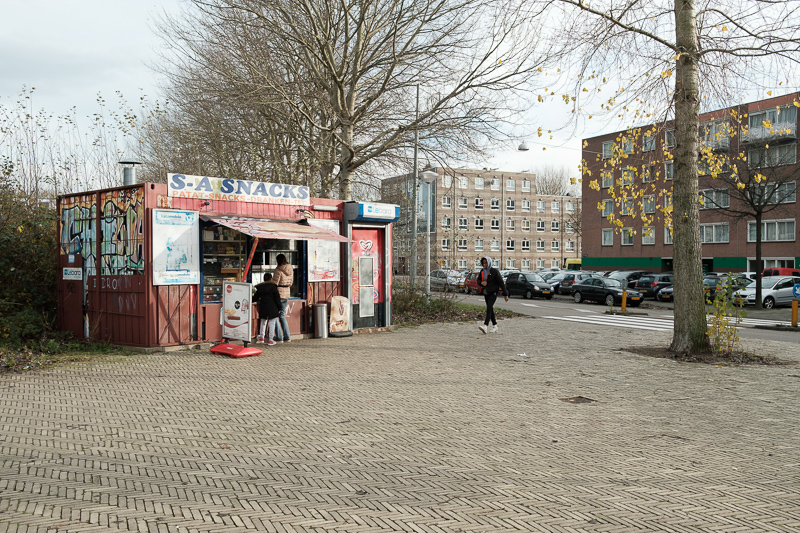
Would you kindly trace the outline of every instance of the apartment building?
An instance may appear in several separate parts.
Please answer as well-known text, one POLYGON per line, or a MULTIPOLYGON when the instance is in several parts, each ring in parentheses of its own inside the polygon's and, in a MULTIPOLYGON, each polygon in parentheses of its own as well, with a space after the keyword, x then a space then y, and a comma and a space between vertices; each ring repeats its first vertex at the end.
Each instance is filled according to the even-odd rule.
MULTIPOLYGON (((566 259, 581 257, 580 220, 580 198, 572 196, 540 195, 536 193, 535 174, 466 169, 434 168, 437 175, 436 183, 418 185, 417 219, 418 227, 417 247, 418 271, 424 270, 427 215, 430 201, 430 247, 431 269, 448 268, 463 270, 480 268, 480 257, 490 256, 497 268, 528 270, 563 266, 566 259)), ((384 179, 382 185, 382 201, 401 205, 401 218, 393 228, 393 268, 396 273, 409 273, 412 253, 412 204, 414 181, 412 174, 384 179)))
MULTIPOLYGON (((756 271, 756 205, 760 207, 763 267, 794 267, 800 263, 800 248, 797 237, 797 220, 800 210, 796 197, 796 184, 800 174, 797 158, 797 137, 799 92, 702 114, 700 118, 700 163, 698 173, 703 268, 707 271, 756 271)), ((583 157, 586 167, 582 182, 583 267, 590 269, 603 270, 626 268, 665 271, 672 270, 673 244, 669 217, 673 175, 674 123, 668 122, 584 139, 583 157)))

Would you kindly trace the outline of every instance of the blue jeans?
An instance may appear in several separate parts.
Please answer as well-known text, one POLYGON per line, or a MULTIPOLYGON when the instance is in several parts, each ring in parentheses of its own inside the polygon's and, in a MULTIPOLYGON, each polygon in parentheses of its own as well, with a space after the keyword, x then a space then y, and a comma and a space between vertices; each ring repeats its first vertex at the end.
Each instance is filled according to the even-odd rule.
POLYGON ((289 341, 290 339, 289 326, 286 317, 286 311, 288 303, 288 299, 280 299, 281 305, 281 309, 279 317, 280 328, 282 332, 282 337, 280 337, 276 340, 289 341))

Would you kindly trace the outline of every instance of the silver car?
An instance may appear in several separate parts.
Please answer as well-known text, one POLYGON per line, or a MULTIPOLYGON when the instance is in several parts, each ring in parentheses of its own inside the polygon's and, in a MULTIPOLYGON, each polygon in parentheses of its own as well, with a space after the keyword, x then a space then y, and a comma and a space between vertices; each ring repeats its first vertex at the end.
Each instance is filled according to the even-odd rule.
MULTIPOLYGON (((795 298, 793 292, 794 284, 800 284, 800 277, 774 276, 762 278, 762 304, 764 308, 770 309, 776 306, 790 305, 795 298)), ((743 301, 747 305, 755 305, 756 301, 756 282, 752 281, 747 285, 734 293, 734 298, 738 301, 743 301)))
POLYGON ((465 277, 458 270, 433 270, 430 275, 430 290, 451 291, 459 291, 463 289, 465 277))

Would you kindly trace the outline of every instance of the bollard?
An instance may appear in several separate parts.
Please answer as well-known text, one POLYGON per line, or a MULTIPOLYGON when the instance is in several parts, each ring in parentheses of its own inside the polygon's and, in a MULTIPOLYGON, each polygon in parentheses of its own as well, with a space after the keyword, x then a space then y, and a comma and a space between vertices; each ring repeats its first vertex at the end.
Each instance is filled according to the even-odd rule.
POLYGON ((626 290, 623 290, 622 295, 621 312, 626 312, 626 308, 627 292, 626 290))
POLYGON ((792 327, 797 327, 798 323, 798 300, 793 300, 792 303, 792 327))

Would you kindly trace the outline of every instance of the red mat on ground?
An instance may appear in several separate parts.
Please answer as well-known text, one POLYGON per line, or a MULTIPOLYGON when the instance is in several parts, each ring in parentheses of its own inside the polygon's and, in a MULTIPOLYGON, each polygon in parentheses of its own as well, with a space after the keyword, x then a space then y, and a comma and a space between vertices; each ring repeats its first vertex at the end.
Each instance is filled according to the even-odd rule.
POLYGON ((215 346, 210 349, 211 352, 222 355, 227 355, 233 358, 240 358, 262 354, 263 350, 257 348, 231 344, 223 343, 215 346))

